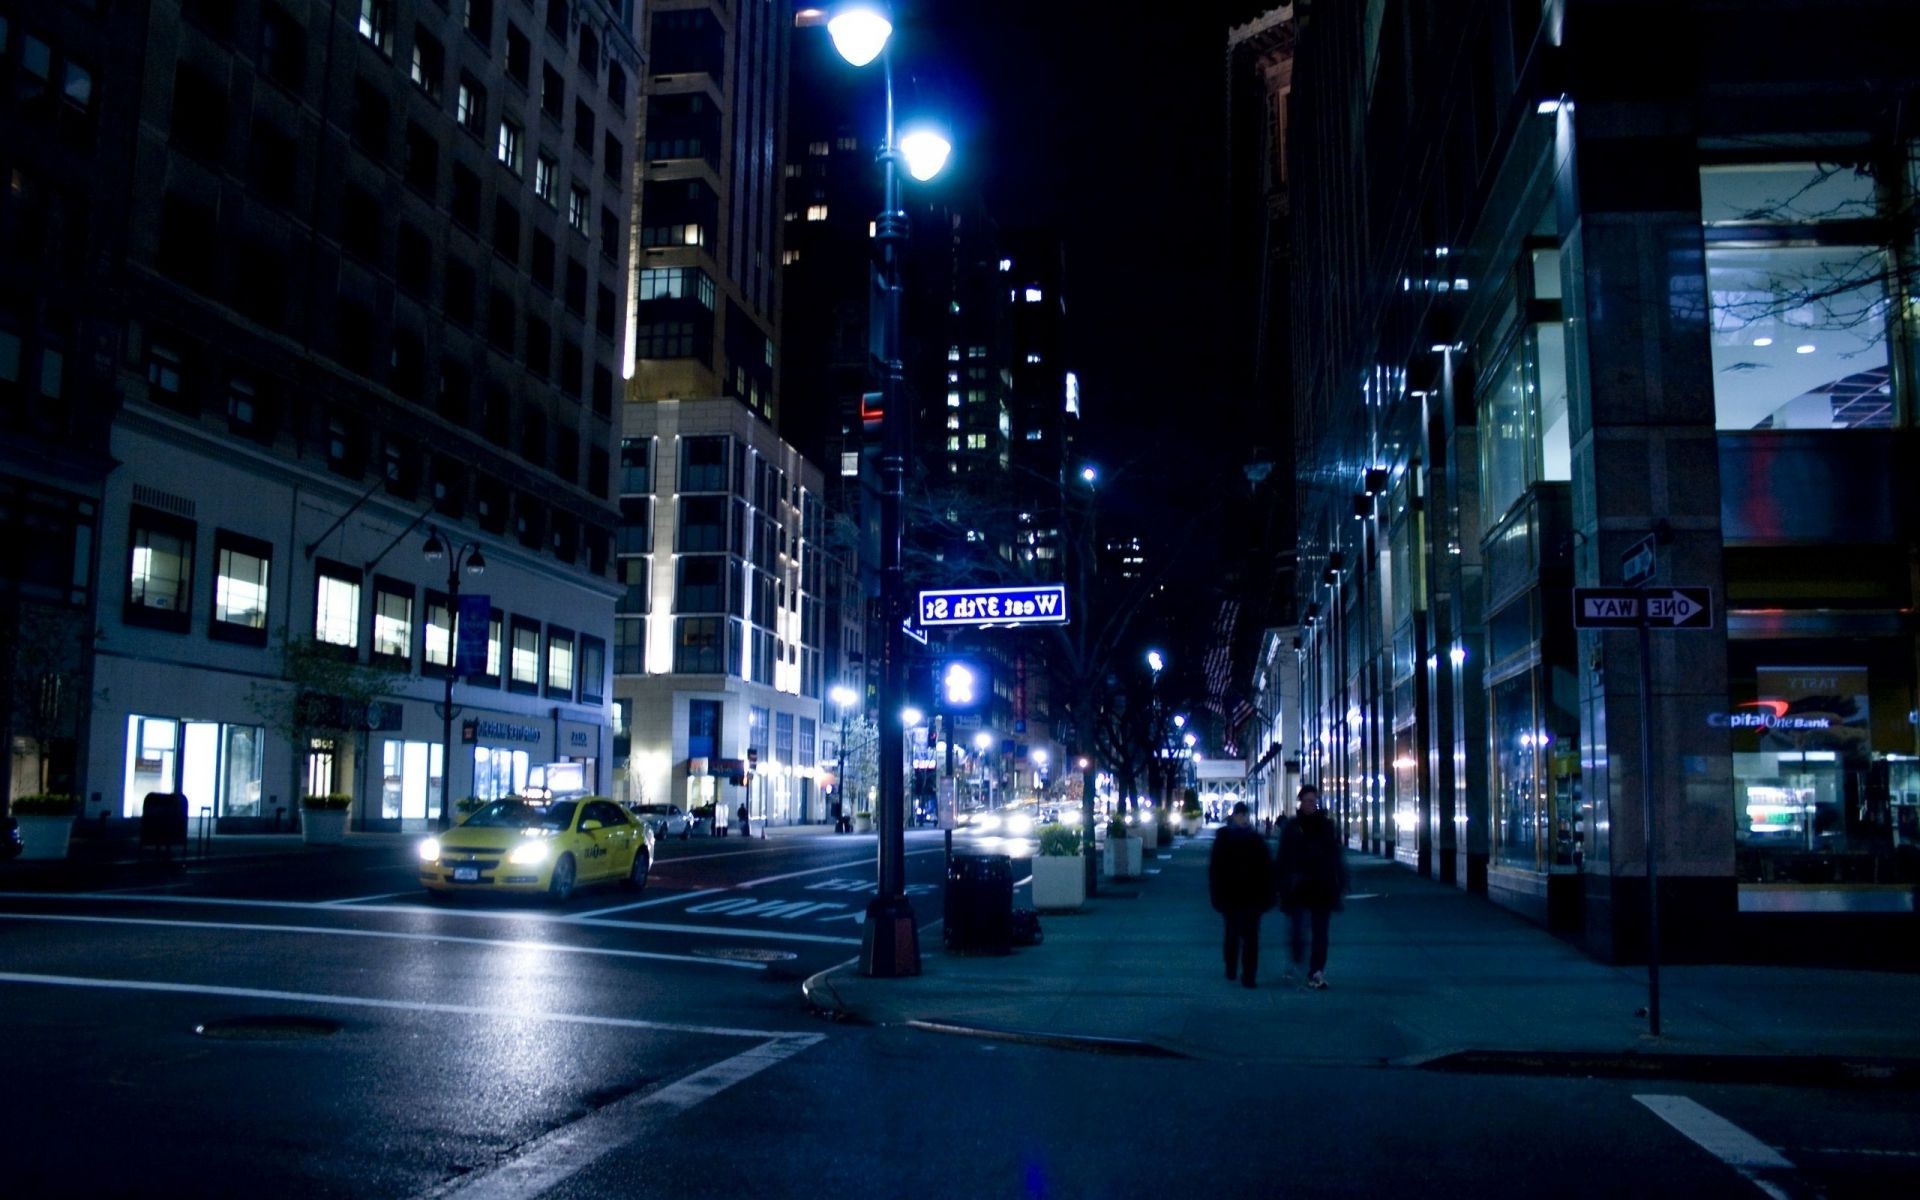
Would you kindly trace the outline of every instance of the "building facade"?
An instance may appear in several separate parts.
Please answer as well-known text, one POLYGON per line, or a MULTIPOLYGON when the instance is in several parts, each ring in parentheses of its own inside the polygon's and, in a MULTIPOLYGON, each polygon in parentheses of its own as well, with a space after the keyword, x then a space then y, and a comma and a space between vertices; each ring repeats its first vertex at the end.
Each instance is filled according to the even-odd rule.
POLYGON ((91 707, 76 781, 89 816, 134 817, 148 792, 178 792, 225 828, 270 827, 308 792, 349 792, 356 825, 397 827, 437 817, 445 796, 512 794, 533 783, 535 767, 573 759, 590 788, 605 789, 611 752, 606 645, 612 630, 612 423, 627 257, 626 214, 638 59, 630 6, 600 0, 446 7, 393 0, 252 6, 158 0, 79 15, 140 68, 104 76, 92 90, 127 183, 95 245, 125 250, 87 317, 101 331, 88 356, 113 405, 97 538, 91 707), (491 617, 470 664, 456 661, 450 565, 422 554, 431 539, 457 555, 468 597, 487 595, 491 617), (454 670, 452 730, 438 712, 454 670))
POLYGON ((1302 17, 1291 91, 1295 370, 1304 664, 1303 773, 1332 794, 1351 844, 1487 895, 1616 958, 1646 949, 1650 846, 1657 865, 1667 954, 1770 953, 1769 937, 1791 927, 1827 943, 1911 917, 1920 866, 1914 565, 1920 506, 1911 471, 1915 417, 1912 69, 1885 36, 1904 6, 1867 0, 1765 6, 1782 19, 1753 23, 1715 5, 1547 0, 1539 4, 1328 4, 1302 17), (1651 586, 1697 585, 1711 592, 1711 628, 1653 630, 1644 722, 1635 634, 1576 628, 1571 590, 1645 575, 1651 586))

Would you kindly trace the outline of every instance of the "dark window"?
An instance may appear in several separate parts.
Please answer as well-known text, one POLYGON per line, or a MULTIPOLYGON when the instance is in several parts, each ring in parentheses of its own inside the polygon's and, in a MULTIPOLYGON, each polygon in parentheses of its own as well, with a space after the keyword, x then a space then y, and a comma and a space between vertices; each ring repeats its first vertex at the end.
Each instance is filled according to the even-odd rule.
POLYGON ((370 263, 376 263, 380 260, 382 212, 380 205, 371 194, 356 186, 350 184, 344 187, 341 204, 341 245, 346 252, 370 263))
POLYGON ((599 62, 599 40, 590 27, 582 27, 577 56, 577 61, 580 68, 597 81, 599 62))
POLYGON ((568 5, 566 0, 547 0, 546 13, 546 26, 549 31, 564 42, 567 35, 568 17, 568 5))
POLYGON ((173 515, 136 505, 130 513, 128 588, 123 613, 125 622, 186 633, 190 623, 190 602, 195 551, 195 523, 173 515))
POLYGON ((471 384, 471 375, 463 364, 449 360, 442 360, 438 398, 436 407, 441 416, 454 423, 464 426, 470 418, 471 384))
POLYGON ((576 147, 591 161, 594 151, 596 126, 594 112, 584 100, 576 99, 574 108, 575 126, 574 138, 576 147))
POLYGON ((721 725, 723 706, 721 701, 693 699, 688 702, 688 757, 709 758, 718 757, 721 740, 721 725))
POLYGON ((169 136, 172 144, 186 153, 210 163, 218 163, 226 145, 227 101, 225 87, 191 66, 181 65, 176 70, 169 136))
POLYGON ((569 258, 567 267, 565 293, 564 299, 567 309, 575 315, 584 319, 586 314, 587 270, 586 265, 576 259, 569 258))
POLYGON ((543 83, 541 95, 541 108, 543 112, 557 121, 564 118, 565 85, 563 75, 550 64, 543 63, 543 83))
POLYGON ((598 333, 604 338, 611 339, 615 336, 616 326, 616 311, 617 301, 612 288, 602 285, 597 288, 596 299, 595 326, 598 333))
POLYGON ((475 313, 476 282, 473 268, 463 261, 449 257, 446 265, 443 298, 443 310, 447 319, 463 327, 471 327, 475 313))
POLYGON ((616 111, 625 113, 627 105, 627 92, 628 84, 625 70, 616 62, 609 62, 608 67, 606 95, 616 111))
POLYGON ((689 613, 723 613, 728 611, 726 600, 726 556, 716 555, 685 555, 678 559, 678 577, 675 595, 675 611, 689 613))
POLYGON ((477 231, 480 219, 481 191, 479 177, 457 162, 452 169, 453 184, 450 210, 454 221, 470 231, 477 231))
POLYGON ((338 303, 336 323, 337 356, 342 363, 359 374, 370 375, 373 359, 374 321, 372 312, 367 306, 356 301, 344 299, 338 303))
POLYGON ((306 48, 304 31, 296 21, 275 4, 262 5, 261 20, 259 65, 264 74, 275 83, 292 90, 298 90, 303 86, 306 70, 306 48))
POLYGON ((384 161, 387 155, 388 131, 391 110, 387 99, 375 85, 364 77, 356 77, 354 84, 353 107, 351 118, 351 130, 354 143, 374 161, 384 161))
POLYGON ((579 643, 577 670, 579 697, 582 704, 596 704, 604 701, 606 665, 606 643, 602 639, 582 634, 579 643))
POLYGON ((203 292, 212 293, 217 273, 217 247, 215 213, 211 205, 200 204, 178 195, 169 195, 163 199, 157 249, 157 264, 160 270, 180 282, 203 292))
POLYGON ((506 447, 510 440, 511 427, 509 398, 504 388, 497 384, 487 384, 484 393, 482 420, 482 429, 486 437, 497 446, 506 447))
POLYGON ((515 518, 517 536, 522 545, 532 549, 540 549, 544 539, 546 513, 543 505, 531 496, 523 494, 517 497, 515 518))
POLYGON ((674 652, 674 671, 680 673, 721 674, 726 672, 728 661, 727 646, 723 638, 730 635, 727 618, 712 616, 708 617, 683 617, 677 619, 674 652))
POLYGON ((618 186, 622 186, 624 182, 621 177, 623 155, 620 141, 611 129, 603 134, 603 172, 608 180, 618 186))
POLYGON ((344 476, 357 478, 362 474, 365 460, 365 434, 358 419, 345 415, 335 415, 326 420, 326 450, 329 469, 344 476))
POLYGON ((593 370, 593 383, 592 406, 595 413, 604 417, 611 416, 613 388, 613 376, 611 370, 604 366, 596 364, 593 370))
POLYGON ((432 493, 435 511, 448 516, 458 517, 464 513, 465 490, 468 471, 466 464, 457 458, 441 456, 434 459, 432 465, 432 493))
POLYGON ((496 197, 493 232, 493 246, 496 253, 517 265, 520 248, 521 225, 517 209, 505 197, 496 197))
POLYGON ((620 222, 618 216, 611 209, 603 207, 600 217, 600 249, 602 256, 611 262, 618 262, 620 251, 624 248, 620 235, 620 222))
MULTIPOLYGON (((408 440, 389 436, 383 446, 383 479, 387 493, 407 501, 414 499, 418 491, 420 457, 417 448, 408 440)), ((396 342, 400 335, 396 334, 396 342)))
POLYGON ((553 240, 543 232, 536 231, 532 239, 529 272, 533 282, 543 289, 551 292, 554 286, 556 249, 553 240))
POLYGON ((264 120, 256 120, 253 126, 249 152, 249 176, 256 189, 265 199, 282 206, 290 205, 295 198, 297 186, 297 142, 264 120))
POLYGON ((183 16, 216 38, 224 40, 232 35, 235 12, 235 0, 184 0, 182 8, 183 16))
POLYGON ((426 235, 409 224, 403 223, 398 228, 395 261, 395 278, 400 287, 416 296, 426 297, 430 283, 432 259, 431 243, 426 235))
POLYGON ((727 502, 723 496, 689 496, 683 495, 679 502, 679 525, 676 550, 682 553, 722 552, 727 549, 727 502))
POLYGON ((445 71, 445 51, 441 43, 422 26, 416 25, 410 70, 410 76, 413 82, 429 96, 437 101, 442 97, 445 71))
POLYGON ((649 322, 635 327, 636 355, 641 358, 681 358, 693 356, 695 352, 694 325, 690 322, 649 322))
POLYGON ((426 399, 426 360, 425 347, 419 334, 412 330, 400 329, 395 331, 392 345, 390 386, 394 392, 417 403, 424 403, 426 399))
POLYGON ((544 320, 530 315, 527 320, 526 339, 526 364, 532 373, 543 379, 548 377, 552 368, 552 338, 550 325, 544 320))
POLYGON ((506 58, 506 71, 509 77, 524 86, 528 83, 530 76, 530 43, 526 36, 510 19, 506 26, 505 44, 506 58))
POLYGON ((170 345, 157 340, 148 342, 146 361, 146 373, 149 400, 188 415, 198 414, 198 404, 188 386, 187 371, 180 353, 170 345))
POLYGON ((596 446, 589 449, 588 460, 587 487, 595 496, 604 497, 608 494, 610 483, 610 456, 604 448, 596 446))
POLYGON ((274 416, 271 403, 261 395, 252 380, 237 375, 229 379, 227 402, 229 432, 261 442, 271 442, 274 430, 274 416))
POLYGON ((562 344, 560 360, 560 387, 565 394, 576 399, 583 398, 584 384, 584 363, 582 350, 578 343, 568 340, 562 344))
MULTIPOLYGON (((503 533, 506 527, 507 513, 507 492, 504 484, 497 480, 484 477, 475 482, 475 501, 476 515, 480 525, 486 531, 497 534, 503 533)), ((498 670, 489 670, 486 675, 497 678, 498 670)))
POLYGON ((681 492, 723 492, 727 489, 728 441, 726 437, 686 437, 682 441, 682 459, 679 484, 681 492))
POLYGON ((489 341, 502 352, 511 355, 515 345, 515 309, 512 301, 502 289, 492 288, 489 295, 487 325, 489 341))
POLYGON ((454 0, 455 3, 464 4, 464 25, 470 33, 484 43, 490 40, 494 5, 492 0, 454 0))
POLYGON ((537 466, 545 467, 547 461, 547 421, 545 413, 538 408, 530 406, 524 411, 522 422, 521 457, 537 466))
POLYGON ((404 178, 408 184, 431 199, 436 196, 438 173, 439 142, 427 129, 409 120, 405 137, 406 160, 404 178))
POLYGON ((580 445, 578 432, 567 428, 557 428, 554 441, 553 471, 569 484, 577 482, 579 475, 579 455, 580 445))

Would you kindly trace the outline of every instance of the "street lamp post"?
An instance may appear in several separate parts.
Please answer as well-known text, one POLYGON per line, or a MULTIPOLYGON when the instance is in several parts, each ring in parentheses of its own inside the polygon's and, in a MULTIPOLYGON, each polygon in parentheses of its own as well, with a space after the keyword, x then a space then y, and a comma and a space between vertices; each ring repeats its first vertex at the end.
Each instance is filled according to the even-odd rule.
POLYGON ((859 68, 880 57, 885 84, 885 131, 879 154, 883 169, 883 209, 876 219, 874 238, 880 245, 884 302, 881 308, 882 446, 880 458, 881 656, 877 894, 866 910, 859 969, 866 976, 896 977, 920 974, 917 926, 905 889, 904 728, 901 715, 906 699, 903 619, 906 608, 902 551, 904 477, 911 452, 900 349, 901 300, 900 245, 908 235, 908 221, 901 204, 899 168, 903 164, 917 180, 931 179, 942 167, 951 145, 932 131, 910 131, 904 138, 897 136, 891 60, 887 48, 893 27, 881 5, 869 1, 838 4, 827 26, 837 51, 852 65, 859 68))
POLYGON ((451 828, 453 763, 452 745, 453 687, 458 665, 458 612, 462 568, 476 578, 486 570, 485 559, 477 543, 470 541, 455 548, 434 528, 422 550, 426 562, 438 564, 444 557, 448 564, 447 588, 449 609, 447 657, 443 701, 437 708, 443 724, 442 737, 441 792, 438 823, 441 830, 451 828))
POLYGON ((838 810, 835 815, 835 832, 840 833, 844 827, 850 827, 851 811, 847 806, 847 748, 849 711, 859 698, 853 689, 843 684, 836 684, 830 689, 829 698, 840 712, 839 764, 836 779, 838 810))

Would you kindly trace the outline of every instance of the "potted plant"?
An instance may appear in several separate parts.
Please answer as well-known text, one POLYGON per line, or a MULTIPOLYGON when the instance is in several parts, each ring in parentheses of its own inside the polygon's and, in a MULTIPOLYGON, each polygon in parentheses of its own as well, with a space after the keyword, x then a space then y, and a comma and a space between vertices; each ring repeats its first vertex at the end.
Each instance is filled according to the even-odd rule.
POLYGON ((1143 839, 1134 835, 1134 830, 1117 814, 1109 823, 1103 855, 1105 873, 1111 878, 1133 878, 1141 875, 1143 839))
POLYGON ((1081 838, 1078 832, 1061 823, 1050 823, 1038 831, 1038 851, 1032 862, 1032 903, 1037 910, 1071 910, 1080 908, 1085 902, 1085 869, 1080 857, 1081 838))
POLYGON ((69 794, 38 793, 16 797, 11 807, 21 836, 23 859, 46 860, 64 859, 67 855, 75 816, 79 808, 78 798, 69 794))
POLYGON ((1195 835, 1201 826, 1203 810, 1196 789, 1190 787, 1184 789, 1181 812, 1183 818, 1180 831, 1189 836, 1195 835))
POLYGON ((854 818, 855 833, 869 833, 873 831, 873 816, 871 811, 863 810, 855 813, 854 818))
POLYGON ((477 811, 488 803, 473 795, 470 795, 456 802, 455 809, 456 818, 462 820, 467 816, 477 811))
POLYGON ((332 793, 328 794, 310 794, 303 797, 302 833, 305 844, 327 846, 338 845, 344 840, 351 797, 345 794, 332 793))

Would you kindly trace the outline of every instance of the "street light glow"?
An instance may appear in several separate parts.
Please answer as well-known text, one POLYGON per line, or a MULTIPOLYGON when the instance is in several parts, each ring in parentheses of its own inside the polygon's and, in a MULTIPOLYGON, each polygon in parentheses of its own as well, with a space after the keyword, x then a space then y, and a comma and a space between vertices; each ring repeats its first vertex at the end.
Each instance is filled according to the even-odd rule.
POLYGON ((923 712, 915 707, 908 707, 903 709, 901 715, 904 726, 908 728, 917 727, 924 718, 923 712))
POLYGON ((845 685, 835 685, 830 689, 829 696, 832 703, 842 709, 850 707, 858 701, 858 693, 853 689, 845 685))
POLYGON ((936 130, 926 127, 908 130, 899 140, 899 149, 906 163, 909 174, 917 181, 924 182, 931 180, 942 170, 952 150, 950 141, 936 130))
POLYGON ((993 742, 993 735, 985 730, 975 734, 974 743, 977 750, 984 754, 990 748, 993 742))
POLYGON ((1186 714, 1174 714, 1173 721, 1176 728, 1184 728, 1187 722, 1186 714))
POLYGON ((1082 480, 1089 484, 1093 484, 1098 479, 1098 472, 1096 468, 1090 465, 1082 468, 1081 474, 1082 480))
POLYGON ((1155 650, 1149 650, 1146 657, 1150 669, 1157 674, 1164 669, 1164 661, 1159 651, 1155 650))
POLYGON ((828 22, 828 30, 836 49, 849 64, 855 67, 863 67, 880 55, 890 37, 893 26, 879 6, 871 3, 850 3, 839 6, 828 22))

